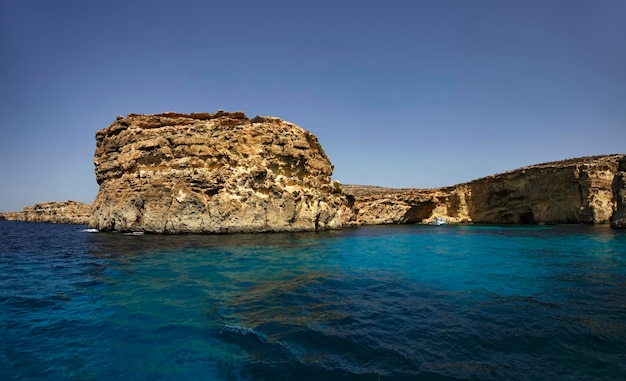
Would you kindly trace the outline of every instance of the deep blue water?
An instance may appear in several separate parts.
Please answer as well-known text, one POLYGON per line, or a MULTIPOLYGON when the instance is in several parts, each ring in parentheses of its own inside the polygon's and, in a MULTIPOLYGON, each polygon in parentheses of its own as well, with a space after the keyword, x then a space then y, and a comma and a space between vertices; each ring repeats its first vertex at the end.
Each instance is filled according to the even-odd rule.
POLYGON ((315 233, 206 236, 127 236, 118 234, 82 232, 83 226, 0 222, 0 380, 98 380, 121 379, 158 380, 445 380, 470 379, 503 380, 619 380, 626 374, 626 232, 591 226, 392 226, 357 228, 315 233))

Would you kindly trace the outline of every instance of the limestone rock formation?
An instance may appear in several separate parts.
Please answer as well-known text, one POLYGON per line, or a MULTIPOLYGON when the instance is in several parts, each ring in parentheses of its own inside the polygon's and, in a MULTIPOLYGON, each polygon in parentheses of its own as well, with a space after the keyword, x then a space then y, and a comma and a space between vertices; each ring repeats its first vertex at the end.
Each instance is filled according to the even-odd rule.
POLYGON ((468 184, 470 202, 469 214, 474 222, 497 223, 608 223, 615 209, 615 199, 612 186, 622 154, 613 156, 589 157, 541 164, 523 168, 503 174, 476 180, 468 184))
POLYGON ((46 202, 24 207, 22 212, 16 212, 0 213, 0 220, 14 220, 28 222, 63 223, 66 224, 88 224, 91 216, 91 206, 80 202, 69 200, 65 202, 46 202))
POLYGON ((344 186, 346 195, 343 207, 343 224, 348 225, 429 222, 440 216, 452 223, 472 222, 477 223, 506 224, 573 223, 604 224, 610 222, 616 227, 626 226, 625 154, 581 158, 535 165, 445 188, 425 190, 421 189, 391 189, 372 187, 344 186))
POLYGON ((24 213, 22 212, 0 212, 0 221, 23 221, 24 219, 24 213))
POLYGON ((611 219, 611 226, 618 228, 626 228, 626 156, 621 158, 618 165, 618 171, 614 178, 612 189, 616 200, 616 210, 611 219))
POLYGON ((547 224, 566 223, 609 224, 617 228, 626 228, 626 155, 593 156, 534 165, 449 187, 434 189, 394 189, 371 186, 343 185, 331 181, 333 168, 315 136, 294 124, 272 117, 257 117, 250 120, 241 112, 231 113, 220 111, 214 114, 207 113, 142 115, 136 114, 120 117, 108 127, 96 133, 95 172, 100 189, 92 206, 71 201, 44 203, 24 208, 22 212, 0 213, 0 220, 88 224, 93 228, 105 231, 138 231, 158 233, 210 233, 308 231, 338 228, 345 226, 412 223, 429 223, 441 217, 449 223, 523 224, 547 224))
POLYGON ((97 182, 101 186, 93 205, 93 213, 90 226, 105 231, 139 231, 159 233, 219 233, 287 231, 310 231, 341 227, 341 196, 336 194, 331 179, 333 167, 315 136, 294 124, 272 117, 257 117, 251 120, 240 112, 231 113, 220 111, 214 114, 209 113, 141 115, 136 114, 120 117, 108 127, 97 132, 94 162, 97 182))
POLYGON ((450 188, 432 189, 398 189, 369 186, 343 185, 345 197, 342 213, 342 221, 344 226, 423 223, 429 222, 440 216, 446 216, 448 221, 459 223, 471 221, 467 215, 466 206, 461 203, 462 199, 455 190, 450 188))

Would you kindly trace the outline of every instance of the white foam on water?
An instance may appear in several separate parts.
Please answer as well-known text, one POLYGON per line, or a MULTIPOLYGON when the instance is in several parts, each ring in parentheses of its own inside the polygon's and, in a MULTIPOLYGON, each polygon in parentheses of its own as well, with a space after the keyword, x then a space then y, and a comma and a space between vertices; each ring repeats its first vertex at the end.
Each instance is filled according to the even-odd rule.
POLYGON ((220 329, 220 333, 225 334, 229 334, 239 336, 248 336, 248 335, 252 336, 261 342, 266 341, 267 337, 263 334, 251 328, 247 327, 228 325, 226 325, 220 329))

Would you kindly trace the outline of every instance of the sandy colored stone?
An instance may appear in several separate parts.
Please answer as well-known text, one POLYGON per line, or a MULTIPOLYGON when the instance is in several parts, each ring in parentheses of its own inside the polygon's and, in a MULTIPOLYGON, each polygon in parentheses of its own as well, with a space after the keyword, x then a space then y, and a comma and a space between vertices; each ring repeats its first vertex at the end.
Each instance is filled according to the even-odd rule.
POLYGON ((624 155, 611 155, 579 158, 535 165, 445 188, 433 189, 394 189, 374 187, 344 185, 343 225, 363 225, 393 223, 428 223, 439 217, 446 219, 449 223, 534 224, 578 223, 597 224, 611 223, 614 227, 626 226, 626 200, 624 162, 624 155))
POLYGON ((372 186, 342 185, 331 181, 333 168, 315 136, 294 124, 272 117, 257 117, 250 120, 244 114, 219 111, 214 113, 138 115, 119 116, 110 126, 96 133, 95 172, 100 189, 92 206, 71 202, 38 204, 15 213, 0 213, 0 219, 60 223, 89 223, 91 227, 106 231, 140 231, 158 233, 211 233, 309 231, 363 225, 428 223, 442 217, 449 223, 520 224, 551 224, 564 223, 609 224, 617 228, 626 228, 626 155, 609 155, 578 158, 534 165, 449 187, 433 189, 397 189, 372 186))
POLYGON ((91 206, 80 202, 69 200, 65 202, 46 202, 24 207, 22 212, 14 212, 0 213, 0 220, 12 220, 28 222, 62 223, 69 224, 88 224, 91 217, 91 206))
POLYGON ((159 233, 220 233, 324 230, 341 227, 341 197, 335 193, 331 182, 332 166, 315 136, 294 124, 272 117, 257 117, 251 120, 242 113, 229 113, 221 111, 215 114, 186 114, 168 113, 156 115, 143 115, 131 114, 124 118, 119 118, 107 128, 97 132, 94 162, 97 182, 101 186, 93 205, 93 213, 90 226, 105 231, 139 231, 159 233))
POLYGON ((615 213, 611 217, 611 226, 618 228, 626 228, 626 157, 623 157, 620 161, 618 167, 618 172, 614 178, 612 186, 612 189, 615 196, 616 206, 615 213))

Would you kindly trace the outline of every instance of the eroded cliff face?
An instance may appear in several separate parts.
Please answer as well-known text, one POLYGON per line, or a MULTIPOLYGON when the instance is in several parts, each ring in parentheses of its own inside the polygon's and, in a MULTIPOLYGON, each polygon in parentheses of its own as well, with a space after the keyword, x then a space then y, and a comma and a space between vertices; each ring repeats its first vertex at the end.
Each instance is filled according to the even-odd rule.
POLYGON ((12 220, 28 222, 62 223, 69 224, 88 224, 91 217, 91 206, 80 202, 69 200, 65 202, 46 202, 24 207, 22 212, 16 212, 0 213, 0 220, 12 220))
POLYGON ((92 206, 71 201, 44 203, 24 208, 22 212, 0 213, 0 220, 88 224, 94 228, 105 231, 139 231, 159 233, 219 233, 323 230, 359 225, 427 223, 441 217, 449 223, 530 224, 576 223, 605 224, 626 229, 626 155, 594 156, 535 165, 445 188, 431 189, 394 189, 369 186, 343 185, 343 192, 331 179, 333 168, 315 136, 294 124, 272 117, 257 117, 251 120, 241 112, 230 113, 221 111, 214 114, 207 113, 142 115, 134 114, 122 117, 96 134, 95 173, 100 190, 92 206))
POLYGON ((120 117, 107 128, 96 133, 97 146, 94 159, 96 178, 100 188, 94 203, 90 226, 105 231, 140 231, 160 233, 216 233, 323 230, 341 227, 341 197, 335 193, 331 178, 333 168, 315 136, 294 124, 272 117, 258 117, 250 120, 242 113, 220 113, 143 115, 131 114, 124 118, 120 117))
POLYGON ((618 168, 618 164, 623 155, 591 157, 561 161, 536 165, 505 173, 473 181, 468 184, 469 213, 472 221, 482 223, 608 223, 615 210, 616 203, 612 186, 618 168))
POLYGON ((410 223, 417 222, 428 223, 439 216, 452 223, 531 224, 576 223, 602 224, 611 222, 612 226, 622 227, 626 224, 625 155, 611 155, 574 159, 535 165, 446 188, 425 190, 415 189, 393 190, 384 188, 345 186, 344 224, 351 225, 390 223, 410 223))
POLYGON ((626 156, 621 158, 618 164, 618 171, 613 180, 612 189, 615 196, 616 206, 616 210, 611 219, 611 226, 618 228, 626 228, 626 156))
POLYGON ((440 216, 446 216, 449 222, 461 223, 470 221, 464 199, 455 189, 448 188, 436 189, 395 189, 369 186, 343 185, 345 201, 343 206, 342 217, 344 226, 387 224, 398 224, 425 223, 431 221, 440 216))
POLYGON ((0 221, 23 221, 24 217, 24 216, 23 212, 0 212, 0 221))

